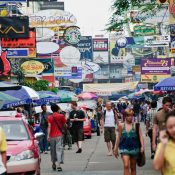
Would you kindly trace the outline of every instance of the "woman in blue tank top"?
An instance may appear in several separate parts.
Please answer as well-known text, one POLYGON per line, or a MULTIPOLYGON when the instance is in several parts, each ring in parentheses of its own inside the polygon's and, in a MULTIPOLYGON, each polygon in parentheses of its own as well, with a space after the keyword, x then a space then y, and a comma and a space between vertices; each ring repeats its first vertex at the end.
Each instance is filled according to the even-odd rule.
POLYGON ((134 116, 134 112, 130 109, 126 109, 125 112, 125 117, 126 117, 125 121, 126 122, 119 125, 119 131, 118 136, 115 147, 114 152, 115 156, 118 158, 120 152, 123 161, 124 169, 124 175, 136 175, 136 163, 137 157, 140 151, 143 152, 144 150, 144 142, 142 134, 140 128, 139 135, 138 137, 135 127, 135 123, 132 122, 132 120, 134 116), (139 138, 141 140, 139 142, 139 138), (140 146, 140 142, 141 141, 141 144, 140 146), (119 153, 118 151, 119 148, 119 153))

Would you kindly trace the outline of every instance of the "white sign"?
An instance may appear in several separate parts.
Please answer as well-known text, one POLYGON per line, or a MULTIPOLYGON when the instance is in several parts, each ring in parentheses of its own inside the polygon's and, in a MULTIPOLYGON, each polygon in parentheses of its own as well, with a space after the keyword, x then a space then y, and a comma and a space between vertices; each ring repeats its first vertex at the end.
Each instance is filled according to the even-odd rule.
POLYGON ((36 45, 38 55, 39 54, 47 54, 56 52, 59 48, 59 45, 55 43, 51 42, 38 42, 36 45))
POLYGON ((144 46, 147 47, 164 47, 169 46, 170 39, 170 35, 156 35, 154 36, 145 36, 144 39, 144 46))
POLYGON ((51 30, 46 28, 36 28, 36 41, 45 41, 50 39, 55 36, 53 35, 55 34, 54 31, 51 30))
POLYGON ((42 10, 34 14, 29 17, 30 21, 30 27, 52 27, 67 26, 71 26, 76 25, 77 21, 74 15, 69 12, 64 11, 60 10, 50 9, 52 10, 42 10))
POLYGON ((93 56, 94 57, 93 60, 95 63, 108 64, 109 60, 109 56, 108 52, 104 51, 105 52, 98 52, 94 51, 93 56))

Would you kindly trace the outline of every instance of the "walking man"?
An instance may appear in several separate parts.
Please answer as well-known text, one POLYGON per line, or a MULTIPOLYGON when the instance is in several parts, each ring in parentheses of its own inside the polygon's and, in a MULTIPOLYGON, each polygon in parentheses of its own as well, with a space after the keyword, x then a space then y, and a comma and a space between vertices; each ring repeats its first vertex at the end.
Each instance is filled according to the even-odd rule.
POLYGON ((158 135, 159 132, 165 129, 165 123, 166 115, 169 114, 167 113, 171 111, 172 103, 172 99, 169 97, 164 97, 162 101, 162 109, 156 113, 155 117, 154 115, 153 124, 153 138, 152 143, 153 151, 156 151, 156 147, 158 135))
POLYGON ((72 127, 71 129, 73 137, 74 142, 78 143, 77 144, 78 150, 76 153, 82 153, 82 143, 84 139, 84 135, 83 126, 85 119, 86 121, 85 117, 85 113, 81 110, 79 110, 76 102, 72 102, 71 106, 72 110, 70 113, 70 118, 69 116, 71 123, 72 121, 72 127))
POLYGON ((44 138, 41 140, 39 144, 40 144, 40 147, 41 153, 47 154, 48 152, 47 153, 48 149, 48 139, 47 141, 48 133, 48 120, 47 122, 48 117, 50 114, 51 113, 47 112, 47 107, 44 103, 42 106, 41 104, 42 113, 41 111, 40 118, 40 126, 44 134, 44 138))
POLYGON ((148 135, 150 139, 151 149, 151 159, 155 158, 154 157, 155 152, 153 150, 152 143, 152 139, 153 133, 152 135, 153 131, 153 120, 155 115, 156 117, 157 109, 157 101, 152 101, 151 104, 151 108, 148 112, 146 118, 146 135, 148 135))
POLYGON ((111 102, 107 102, 106 105, 106 109, 105 109, 103 114, 102 121, 104 128, 104 138, 107 145, 108 151, 108 156, 112 156, 112 153, 115 145, 116 137, 116 133, 115 129, 117 124, 117 126, 119 125, 117 113, 112 109, 112 104, 111 102), (112 146, 111 144, 112 142, 112 146))
POLYGON ((5 135, 3 130, 2 129, 1 127, 0 130, 0 175, 6 175, 7 166, 6 165, 6 161, 7 161, 6 157, 7 145, 5 135))
POLYGON ((63 139, 63 133, 62 131, 65 126, 66 128, 66 119, 64 115, 63 114, 59 114, 59 110, 60 110, 59 106, 55 104, 54 103, 51 107, 51 109, 53 112, 53 114, 48 117, 48 141, 50 141, 51 153, 51 160, 53 164, 52 165, 52 169, 55 170, 56 170, 56 161, 57 163, 57 169, 58 171, 62 171, 61 165, 59 164, 64 163, 64 156, 63 139))

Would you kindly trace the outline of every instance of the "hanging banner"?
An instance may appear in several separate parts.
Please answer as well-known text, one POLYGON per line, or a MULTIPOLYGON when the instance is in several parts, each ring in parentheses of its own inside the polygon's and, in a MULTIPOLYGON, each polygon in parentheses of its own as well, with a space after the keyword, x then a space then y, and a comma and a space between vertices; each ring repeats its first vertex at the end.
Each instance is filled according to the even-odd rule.
POLYGON ((92 60, 93 58, 93 51, 92 40, 92 36, 81 36, 81 38, 79 42, 75 47, 77 47, 79 50, 81 54, 80 59, 83 60, 92 60))
POLYGON ((11 68, 10 63, 7 59, 7 51, 2 51, 0 57, 0 76, 8 76, 10 73, 11 68))
POLYGON ((34 30, 30 30, 29 33, 29 38, 25 38, 15 39, 2 38, 1 43, 2 48, 35 48, 36 46, 36 32, 34 30))
POLYGON ((36 48, 11 48, 7 49, 7 58, 35 58, 36 56, 36 48))
POLYGON ((19 17, 14 16, 12 17, 0 17, 0 38, 28 38, 29 36, 29 18, 27 16, 23 16, 19 17))

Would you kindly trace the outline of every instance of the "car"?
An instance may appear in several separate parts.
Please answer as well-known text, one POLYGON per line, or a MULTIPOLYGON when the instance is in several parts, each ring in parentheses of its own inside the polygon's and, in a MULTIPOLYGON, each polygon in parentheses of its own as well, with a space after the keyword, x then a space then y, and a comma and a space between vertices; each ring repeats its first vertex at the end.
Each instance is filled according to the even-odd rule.
POLYGON ((1 115, 0 120, 0 127, 2 127, 5 131, 8 148, 7 153, 7 174, 20 175, 24 175, 31 174, 40 175, 40 165, 41 161, 39 148, 37 139, 33 134, 30 128, 26 122, 22 119, 13 117, 2 117, 1 115))
POLYGON ((91 130, 91 123, 89 118, 87 116, 86 119, 84 122, 84 129, 83 127, 84 132, 84 136, 89 139, 90 139, 92 135, 91 130))

